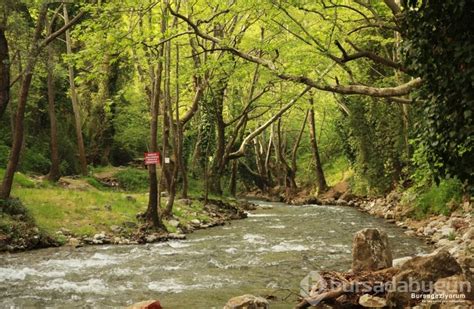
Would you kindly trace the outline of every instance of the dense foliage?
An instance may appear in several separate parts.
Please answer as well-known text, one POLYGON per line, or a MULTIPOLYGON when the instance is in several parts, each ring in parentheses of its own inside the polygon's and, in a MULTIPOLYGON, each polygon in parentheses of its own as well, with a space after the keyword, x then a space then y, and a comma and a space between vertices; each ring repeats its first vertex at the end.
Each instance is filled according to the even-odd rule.
MULTIPOLYGON (((127 169, 117 175, 128 190, 143 190, 148 187, 170 192, 171 208, 176 191, 186 197, 189 184, 200 187, 196 191, 217 194, 253 191, 278 192, 290 200, 303 186, 320 193, 340 181, 349 181, 355 193, 374 195, 384 194, 400 185, 405 187, 414 183, 417 189, 427 190, 434 178, 456 177, 472 185, 473 169, 473 46, 469 26, 473 10, 470 1, 410 1, 407 8, 399 8, 396 1, 259 1, 236 1, 226 4, 216 0, 195 2, 126 0, 122 1, 60 3, 43 1, 5 1, 1 6, 0 32, 7 38, 0 42, 10 78, 7 96, 0 92, 0 102, 5 111, 0 116, 0 166, 6 167, 2 195, 9 196, 14 170, 44 175, 54 182, 62 175, 88 174, 91 166, 122 165, 139 166, 144 152, 159 150, 167 161, 159 169, 139 170, 127 169), (61 31, 70 19, 75 22, 65 31, 61 31), (25 65, 31 70, 29 85, 25 65), (57 37, 47 40, 58 31, 57 37)), ((149 198, 162 196, 152 190, 149 198)))
POLYGON ((423 1, 422 5, 414 2, 406 12, 403 25, 405 41, 405 62, 414 75, 422 77, 424 81, 418 95, 420 101, 416 108, 419 115, 416 130, 418 138, 416 147, 421 148, 432 171, 437 179, 448 177, 457 177, 472 187, 474 175, 474 124, 473 120, 474 100, 474 43, 472 39, 472 21, 474 17, 474 3, 470 1, 448 1, 423 1))

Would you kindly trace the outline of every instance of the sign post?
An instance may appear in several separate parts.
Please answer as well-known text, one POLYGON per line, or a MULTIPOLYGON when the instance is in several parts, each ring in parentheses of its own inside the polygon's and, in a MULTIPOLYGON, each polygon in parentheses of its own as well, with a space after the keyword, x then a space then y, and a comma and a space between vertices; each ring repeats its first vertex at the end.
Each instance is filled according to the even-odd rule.
POLYGON ((145 166, 146 165, 152 165, 161 164, 161 157, 159 152, 146 152, 144 155, 145 166))

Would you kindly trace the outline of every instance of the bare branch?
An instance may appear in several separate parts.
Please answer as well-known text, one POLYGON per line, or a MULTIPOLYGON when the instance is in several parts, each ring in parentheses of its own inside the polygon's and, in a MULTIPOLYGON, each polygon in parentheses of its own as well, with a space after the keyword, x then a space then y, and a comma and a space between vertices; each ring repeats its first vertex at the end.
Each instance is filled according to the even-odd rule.
POLYGON ((397 32, 400 32, 400 29, 396 26, 384 23, 382 23, 376 22, 378 23, 370 23, 362 25, 353 29, 346 34, 350 35, 361 30, 368 28, 374 28, 385 29, 397 32))
POLYGON ((355 8, 347 5, 339 4, 335 4, 331 1, 329 2, 333 5, 328 6, 324 1, 321 1, 323 5, 324 8, 327 9, 345 8, 353 11, 357 13, 363 17, 366 21, 369 21, 370 19, 368 16, 358 9, 355 8))

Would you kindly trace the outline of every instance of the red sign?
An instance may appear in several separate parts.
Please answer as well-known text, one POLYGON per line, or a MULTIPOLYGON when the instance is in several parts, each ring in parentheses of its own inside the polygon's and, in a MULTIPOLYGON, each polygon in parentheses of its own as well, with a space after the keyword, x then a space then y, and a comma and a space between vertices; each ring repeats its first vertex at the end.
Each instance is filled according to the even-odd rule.
POLYGON ((161 163, 161 159, 160 154, 159 152, 152 152, 148 153, 145 153, 144 156, 145 164, 148 165, 159 164, 161 163))

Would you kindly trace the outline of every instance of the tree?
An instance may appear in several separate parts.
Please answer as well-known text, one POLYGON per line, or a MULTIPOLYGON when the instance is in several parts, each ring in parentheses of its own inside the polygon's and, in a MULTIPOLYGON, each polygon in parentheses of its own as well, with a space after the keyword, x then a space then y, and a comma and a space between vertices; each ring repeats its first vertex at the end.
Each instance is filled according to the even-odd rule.
POLYGON ((310 124, 309 126, 310 130, 310 136, 312 152, 315 164, 315 171, 316 185, 319 193, 325 192, 328 188, 322 167, 317 139, 316 128, 314 110, 314 100, 311 95, 310 99, 310 107, 308 110, 308 116, 310 124))
POLYGON ((9 53, 8 42, 5 35, 5 22, 1 22, 0 25, 0 117, 2 117, 7 107, 10 97, 10 64, 9 53))
MULTIPOLYGON (((55 82, 54 67, 55 63, 54 54, 54 50, 51 43, 47 48, 46 71, 47 69, 47 85, 48 107, 48 112, 50 123, 50 140, 51 160, 51 164, 50 169, 48 175, 48 180, 55 182, 59 180, 60 176, 60 161, 59 154, 58 135, 57 120, 55 106, 55 82)), ((51 21, 50 20, 47 26, 47 32, 49 36, 52 32, 54 22, 55 14, 51 21)))
MULTIPOLYGON (((82 124, 79 105, 78 95, 76 89, 74 68, 73 68, 72 64, 69 64, 68 68, 70 88, 70 93, 74 116, 77 144, 79 155, 80 166, 81 174, 85 176, 88 174, 87 166, 87 162, 83 137, 82 130, 82 124)), ((72 55, 71 39, 70 34, 68 28, 65 32, 67 53, 68 55, 72 55)), ((68 11, 65 3, 63 7, 64 20, 67 25, 69 22, 68 11)))
POLYGON ((41 6, 37 19, 34 34, 31 40, 31 47, 28 53, 28 59, 23 73, 23 77, 21 83, 21 89, 15 119, 15 129, 12 148, 0 192, 0 199, 9 199, 13 182, 14 174, 17 168, 20 156, 20 153, 23 143, 25 110, 31 83, 37 59, 41 51, 56 38, 65 32, 80 20, 84 12, 79 13, 62 27, 45 38, 41 40, 41 35, 46 21, 48 6, 46 1, 41 6))
MULTIPOLYGON (((271 60, 266 59, 253 55, 235 47, 227 44, 227 40, 223 40, 217 37, 204 32, 199 28, 198 24, 194 22, 189 18, 170 9, 171 13, 186 22, 194 31, 199 37, 217 44, 220 48, 246 60, 252 62, 259 64, 271 71, 278 77, 284 80, 300 83, 319 90, 349 95, 358 94, 376 97, 394 97, 407 95, 413 90, 419 87, 422 83, 422 78, 416 78, 404 84, 392 87, 372 87, 359 84, 351 85, 334 85, 324 84, 304 75, 297 75, 285 72, 271 60)), ((328 54, 328 57, 336 61, 338 58, 328 54)), ((350 57, 356 59, 361 57, 350 57)))

